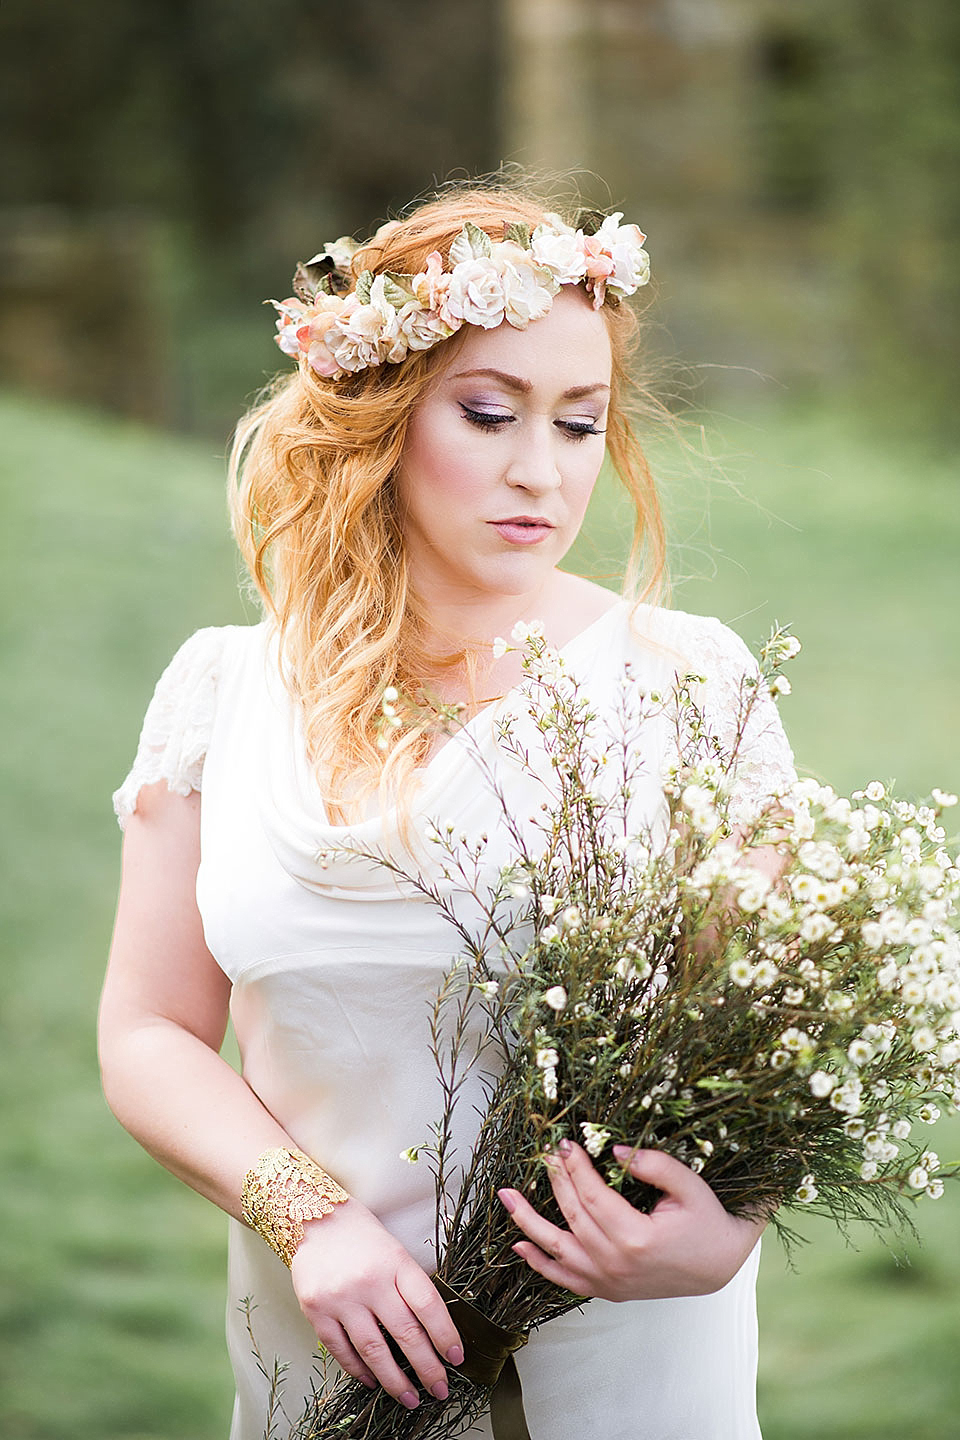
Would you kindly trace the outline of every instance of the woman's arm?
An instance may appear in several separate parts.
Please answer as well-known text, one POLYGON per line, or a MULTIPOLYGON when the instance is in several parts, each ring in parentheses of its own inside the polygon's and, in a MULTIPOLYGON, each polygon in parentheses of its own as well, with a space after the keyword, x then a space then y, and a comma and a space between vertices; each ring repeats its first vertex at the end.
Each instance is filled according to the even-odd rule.
MULTIPOLYGON (((99 1038, 104 1094, 117 1119, 163 1166, 238 1219, 243 1178, 265 1149, 297 1146, 219 1052, 227 1022, 230 984, 205 945, 195 894, 199 854, 200 795, 176 796, 163 783, 145 786, 126 830, 119 904, 100 1013, 99 1038)), ((352 1197, 322 1219, 308 1221, 291 1270, 297 1299, 321 1340, 345 1370, 372 1385, 378 1383, 408 1406, 418 1403, 410 1381, 391 1357, 380 1326, 396 1339, 426 1387, 435 1393, 445 1389, 444 1355, 452 1364, 462 1361, 461 1340, 441 1298, 423 1270, 366 1207, 352 1197)))
POLYGON ((230 984, 206 947, 194 896, 199 854, 199 795, 173 796, 162 783, 144 787, 125 834, 121 886, 110 959, 100 1007, 99 1042, 104 1094, 117 1119, 169 1170, 239 1219, 242 1179, 253 1160, 266 1148, 291 1144, 283 1129, 257 1101, 239 1075, 218 1056, 227 1022, 230 984))

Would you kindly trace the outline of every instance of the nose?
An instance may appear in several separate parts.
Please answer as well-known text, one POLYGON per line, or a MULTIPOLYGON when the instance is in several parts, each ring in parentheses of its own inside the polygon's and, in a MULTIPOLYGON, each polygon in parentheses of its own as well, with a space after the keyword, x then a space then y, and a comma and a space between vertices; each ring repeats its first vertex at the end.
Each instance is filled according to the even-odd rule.
POLYGON ((512 447, 505 475, 508 485, 538 495, 558 488, 562 482, 557 445, 558 437, 555 428, 548 418, 531 420, 522 426, 518 426, 515 441, 512 447))

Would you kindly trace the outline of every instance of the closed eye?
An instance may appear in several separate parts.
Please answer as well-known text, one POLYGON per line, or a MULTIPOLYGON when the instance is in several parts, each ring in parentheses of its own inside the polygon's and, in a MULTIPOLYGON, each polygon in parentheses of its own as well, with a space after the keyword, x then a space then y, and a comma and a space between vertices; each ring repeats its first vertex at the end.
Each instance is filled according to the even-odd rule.
POLYGON ((482 429, 494 429, 513 422, 515 417, 511 415, 480 411, 474 410, 461 402, 461 409, 465 418, 471 423, 482 429))
MULTIPOLYGON (((461 402, 461 409, 465 419, 470 423, 481 429, 493 430, 514 423, 516 416, 492 412, 477 411, 461 402)), ((554 424, 571 439, 580 440, 587 436, 605 434, 605 430, 592 423, 558 420, 554 424)))
POLYGON ((566 432, 570 438, 578 440, 591 435, 602 435, 607 432, 593 424, 569 421, 556 421, 556 426, 566 432))

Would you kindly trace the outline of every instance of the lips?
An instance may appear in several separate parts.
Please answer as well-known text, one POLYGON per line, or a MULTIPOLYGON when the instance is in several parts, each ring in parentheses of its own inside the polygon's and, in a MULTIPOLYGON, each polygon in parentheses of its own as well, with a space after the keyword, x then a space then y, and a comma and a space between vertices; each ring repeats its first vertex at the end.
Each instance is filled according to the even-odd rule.
POLYGON ((543 540, 552 533, 554 526, 543 517, 531 516, 517 516, 499 521, 489 522, 502 538, 512 544, 531 545, 543 540))

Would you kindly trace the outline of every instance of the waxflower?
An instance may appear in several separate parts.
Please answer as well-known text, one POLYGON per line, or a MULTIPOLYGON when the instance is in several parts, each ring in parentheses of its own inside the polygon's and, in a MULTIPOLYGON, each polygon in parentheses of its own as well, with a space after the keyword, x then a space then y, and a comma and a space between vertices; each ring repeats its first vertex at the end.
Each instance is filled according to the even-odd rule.
MULTIPOLYGON (((954 1169, 914 1136, 960 1103, 960 867, 935 823, 937 806, 902 802, 877 780, 847 798, 815 780, 787 782, 749 812, 737 807, 740 754, 753 709, 771 706, 770 685, 796 645, 776 631, 741 682, 738 726, 733 737, 715 732, 693 676, 649 698, 624 674, 624 708, 613 721, 600 717, 570 667, 555 666, 541 630, 529 623, 513 634, 525 676, 516 694, 524 725, 498 734, 506 763, 522 767, 544 797, 529 826, 504 810, 507 847, 433 823, 431 857, 470 903, 453 925, 458 959, 439 990, 433 1029, 446 1104, 431 1141, 410 1148, 430 1156, 438 1186, 439 1273, 481 1308, 494 1297, 503 1324, 524 1330, 558 1314, 564 1294, 511 1254, 515 1231, 496 1195, 504 1186, 522 1192, 540 1211, 553 1202, 551 1162, 562 1140, 580 1142, 604 1181, 641 1210, 656 1198, 615 1160, 637 1148, 667 1152, 705 1180, 730 1213, 745 1215, 767 1207, 787 1240, 790 1210, 816 1211, 842 1225, 856 1217, 879 1229, 942 1195, 954 1169), (455 1159, 444 1149, 460 1081, 473 1063, 481 1064, 489 1100, 473 1151, 455 1159), (646 832, 635 823, 630 792, 651 780, 649 760, 666 714, 670 741, 662 766, 663 814, 646 832), (757 878, 772 845, 779 856, 776 878, 757 878), (547 760, 540 768, 527 734, 542 736, 547 760), (450 1187, 451 1167, 463 1163, 462 1188, 450 1187)), ((370 1402, 349 1379, 292 1440, 333 1440, 340 1422, 370 1402)), ((620 266, 611 232, 583 262, 611 289, 620 266)), ((578 265, 575 236, 552 225, 543 231, 542 255, 578 265)), ((395 1408, 371 1440, 403 1440, 395 1408)), ((408 876, 435 903, 449 903, 427 874, 408 876)), ((481 776, 490 759, 466 731, 481 776)))

